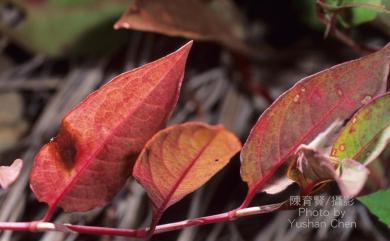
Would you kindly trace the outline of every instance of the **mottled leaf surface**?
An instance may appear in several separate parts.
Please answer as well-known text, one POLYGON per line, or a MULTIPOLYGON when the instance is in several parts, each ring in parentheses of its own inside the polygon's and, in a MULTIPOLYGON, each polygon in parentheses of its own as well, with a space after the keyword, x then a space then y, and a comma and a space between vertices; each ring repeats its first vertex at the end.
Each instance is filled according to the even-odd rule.
POLYGON ((49 207, 49 213, 58 205, 66 211, 84 211, 105 205, 120 189, 130 174, 131 164, 144 145, 159 129, 163 128, 177 101, 179 92, 183 77, 186 60, 192 41, 179 50, 161 59, 125 73, 118 76, 89 96, 66 115, 62 122, 58 135, 51 141, 42 147, 35 159, 30 181, 32 189, 40 201, 48 203, 49 207))
POLYGON ((351 119, 343 129, 337 138, 333 146, 332 152, 332 156, 342 159, 348 158, 356 160, 367 165, 376 159, 384 149, 390 140, 390 93, 388 93, 375 99, 359 110, 351 119))
POLYGON ((185 196, 199 188, 228 163, 231 157, 237 153, 241 148, 241 144, 235 135, 231 133, 221 126, 212 126, 195 122, 189 122, 189 123, 177 125, 170 127, 157 133, 146 145, 139 156, 133 170, 133 175, 136 179, 146 190, 153 204, 153 217, 152 228, 157 224, 162 214, 168 207, 177 202, 185 196))
POLYGON ((23 162, 21 159, 17 159, 9 166, 0 166, 0 184, 1 188, 5 189, 7 188, 15 182, 19 176, 22 168, 23 166, 23 162))
POLYGON ((390 44, 377 52, 359 59, 341 64, 308 77, 300 81, 276 100, 260 117, 250 133, 241 153, 241 177, 248 185, 249 189, 247 197, 242 207, 247 206, 257 191, 261 190, 267 181, 275 172, 297 149, 300 145, 308 142, 337 119, 343 120, 348 118, 358 109, 376 95, 384 93, 389 70, 390 44))
POLYGON ((385 223, 389 228, 390 226, 390 209, 389 205, 390 201, 390 189, 386 189, 388 190, 379 191, 366 196, 359 197, 358 200, 362 202, 370 211, 372 213, 378 217, 381 222, 385 223))

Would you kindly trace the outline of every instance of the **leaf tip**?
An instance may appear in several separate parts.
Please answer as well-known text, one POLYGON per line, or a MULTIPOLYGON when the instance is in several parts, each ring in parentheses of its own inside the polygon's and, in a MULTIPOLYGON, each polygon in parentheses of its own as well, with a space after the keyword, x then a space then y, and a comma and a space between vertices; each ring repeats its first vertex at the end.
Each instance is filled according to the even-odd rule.
POLYGON ((125 21, 122 21, 122 18, 120 19, 114 24, 113 28, 116 30, 118 30, 122 28, 125 29, 130 29, 130 25, 125 21))
POLYGON ((191 50, 193 44, 193 40, 191 40, 177 50, 177 52, 182 52, 182 54, 186 59, 188 55, 190 50, 191 50))

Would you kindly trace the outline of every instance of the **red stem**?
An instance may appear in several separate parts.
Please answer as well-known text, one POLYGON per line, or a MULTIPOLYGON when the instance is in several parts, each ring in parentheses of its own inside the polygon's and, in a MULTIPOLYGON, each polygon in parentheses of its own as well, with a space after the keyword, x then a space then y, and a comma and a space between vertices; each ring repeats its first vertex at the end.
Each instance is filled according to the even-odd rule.
MULTIPOLYGON (((277 164, 265 175, 254 185, 251 187, 249 187, 247 194, 243 202, 239 208, 237 209, 243 209, 247 208, 250 204, 255 195, 257 194, 258 190, 262 190, 261 189, 271 177, 280 167, 287 159, 285 156, 278 164, 277 164)), ((290 156, 290 153, 288 153, 287 156, 290 156)), ((306 137, 303 138, 306 139, 306 137)), ((292 150, 289 151, 292 152, 292 150)))
POLYGON ((55 205, 51 205, 51 207, 50 205, 43 219, 42 220, 43 222, 47 222, 50 221, 50 220, 54 214, 55 210, 56 210, 56 206, 55 205))
MULTIPOLYGON (((150 228, 136 229, 125 229, 102 227, 89 226, 66 224, 57 224, 46 222, 37 221, 33 222, 0 222, 0 230, 24 231, 29 232, 55 231, 62 232, 75 232, 87 234, 102 235, 125 236, 129 237, 142 238, 147 237, 150 228)), ((281 209, 283 203, 274 204, 242 209, 238 209, 219 214, 181 221, 168 224, 160 225, 156 226, 153 234, 157 234, 195 226, 203 225, 221 222, 231 221, 238 218, 246 216, 257 215, 270 212, 281 209)))
POLYGON ((238 54, 233 54, 233 58, 234 58, 236 62, 242 78, 242 83, 244 88, 249 92, 255 95, 261 96, 269 103, 267 104, 272 104, 274 100, 269 91, 266 87, 264 87, 257 83, 255 83, 252 77, 250 63, 248 58, 242 55, 238 54))
POLYGON ((84 234, 103 235, 122 236, 139 238, 143 238, 147 236, 147 230, 149 229, 139 229, 141 230, 127 229, 113 228, 103 227, 87 226, 79 225, 70 225, 70 224, 65 226, 72 231, 84 234))
POLYGON ((29 222, 0 222, 0 230, 4 230, 21 231, 33 231, 30 229, 31 223, 29 222))

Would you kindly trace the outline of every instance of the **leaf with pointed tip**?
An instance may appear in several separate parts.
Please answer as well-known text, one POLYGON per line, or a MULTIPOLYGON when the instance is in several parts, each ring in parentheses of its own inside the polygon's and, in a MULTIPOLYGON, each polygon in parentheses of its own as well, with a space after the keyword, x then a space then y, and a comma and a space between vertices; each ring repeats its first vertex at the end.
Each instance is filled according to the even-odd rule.
POLYGON ((359 59, 341 64, 308 77, 300 81, 275 101, 260 117, 250 134, 241 153, 241 177, 247 183, 249 188, 247 196, 241 207, 247 207, 255 194, 263 188, 266 183, 279 167, 283 165, 299 146, 311 140, 333 122, 337 119, 347 119, 370 98, 384 92, 386 88, 386 82, 389 70, 390 44, 386 46, 377 52, 359 59))
POLYGON ((5 189, 7 188, 15 182, 19 176, 22 168, 23 166, 23 162, 21 159, 17 159, 9 166, 0 166, 0 184, 1 188, 5 189))
POLYGON ((370 211, 372 213, 378 217, 380 221, 384 223, 389 227, 390 227, 390 211, 389 207, 390 199, 390 189, 386 189, 388 190, 384 190, 373 193, 369 195, 363 196, 358 198, 358 200, 364 204, 370 211))
POLYGON ((241 148, 241 144, 235 135, 231 133, 221 126, 212 126, 195 122, 190 122, 184 124, 176 125, 163 130, 157 133, 146 145, 139 156, 135 164, 133 171, 133 175, 138 182, 144 187, 153 204, 153 219, 151 227, 152 232, 157 224, 162 214, 167 208, 180 200, 185 196, 199 188, 228 163, 231 157, 237 153, 241 148))
POLYGON ((356 160, 367 165, 369 164, 377 158, 385 148, 390 140, 390 93, 388 93, 375 99, 363 107, 354 115, 341 132, 334 143, 332 150, 332 156, 342 159, 348 158, 356 160))
POLYGON ((171 36, 179 36, 193 39, 218 42, 227 47, 243 53, 252 55, 255 51, 248 48, 244 41, 245 36, 244 23, 243 19, 231 0, 215 0, 211 1, 191 0, 170 0, 168 4, 165 0, 133 0, 128 9, 117 22, 114 26, 117 29, 121 28, 155 32, 165 34, 171 36))
POLYGON ((40 201, 48 203, 49 209, 45 219, 49 218, 57 205, 61 207, 66 211, 84 211, 105 205, 121 188, 130 174, 130 169, 133 161, 146 142, 160 129, 164 126, 177 101, 184 73, 185 64, 192 42, 190 42, 177 51, 167 56, 138 68, 122 74, 116 77, 108 83, 90 95, 82 102, 68 113, 63 120, 58 135, 54 140, 43 146, 35 158, 30 180, 31 188, 40 201))
POLYGON ((288 171, 288 177, 298 183, 300 187, 302 196, 308 195, 314 191, 317 191, 317 187, 321 187, 325 183, 332 181, 336 181, 343 196, 349 198, 356 196, 362 189, 367 179, 368 171, 363 165, 353 160, 347 159, 343 160, 340 164, 342 168, 338 169, 337 168, 339 160, 333 160, 329 157, 324 155, 316 150, 312 149, 306 145, 302 145, 292 157, 292 161, 288 171))

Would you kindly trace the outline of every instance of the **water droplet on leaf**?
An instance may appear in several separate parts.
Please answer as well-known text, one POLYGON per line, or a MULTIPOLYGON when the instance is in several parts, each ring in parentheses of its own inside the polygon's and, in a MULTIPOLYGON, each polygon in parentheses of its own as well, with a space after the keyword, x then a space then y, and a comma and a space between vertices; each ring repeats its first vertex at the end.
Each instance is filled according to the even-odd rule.
POLYGON ((363 100, 360 102, 363 104, 367 104, 371 101, 372 97, 370 96, 365 96, 363 100))
POLYGON ((344 151, 345 149, 345 145, 343 144, 342 143, 339 147, 340 152, 341 151, 344 151))
POLYGON ((293 100, 295 103, 299 101, 300 96, 298 93, 294 98, 293 100))

